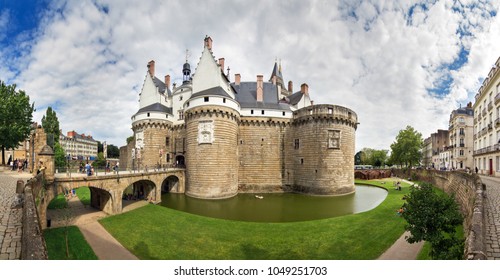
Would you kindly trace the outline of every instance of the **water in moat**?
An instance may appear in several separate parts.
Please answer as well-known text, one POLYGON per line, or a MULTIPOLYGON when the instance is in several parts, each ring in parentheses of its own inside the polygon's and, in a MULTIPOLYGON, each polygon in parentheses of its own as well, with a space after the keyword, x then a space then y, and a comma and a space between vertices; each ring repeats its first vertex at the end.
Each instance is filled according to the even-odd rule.
POLYGON ((183 194, 167 193, 162 195, 162 200, 161 205, 170 208, 198 215, 224 219, 255 222, 289 222, 321 219, 363 212, 373 209, 381 203, 387 196, 387 191, 383 189, 375 187, 362 186, 356 185, 356 193, 342 196, 316 196, 288 193, 239 194, 232 198, 217 200, 208 200, 192 198, 183 194))

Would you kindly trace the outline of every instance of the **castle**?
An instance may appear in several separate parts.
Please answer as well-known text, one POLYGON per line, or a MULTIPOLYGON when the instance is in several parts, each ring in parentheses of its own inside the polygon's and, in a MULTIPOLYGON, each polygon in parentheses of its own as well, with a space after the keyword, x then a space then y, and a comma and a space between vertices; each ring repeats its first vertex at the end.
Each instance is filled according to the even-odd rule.
POLYGON ((165 191, 182 192, 195 198, 216 199, 231 197, 240 192, 278 192, 289 191, 320 195, 338 195, 354 193, 354 164, 355 132, 358 122, 356 113, 348 108, 335 105, 314 105, 310 97, 307 84, 302 84, 299 91, 293 92, 293 85, 291 81, 285 86, 280 66, 276 61, 268 82, 264 81, 263 75, 257 75, 253 81, 243 82, 240 74, 235 74, 233 82, 224 72, 224 57, 216 60, 213 54, 212 39, 207 36, 204 40, 204 48, 194 73, 191 73, 191 67, 187 60, 182 69, 183 79, 182 85, 171 87, 169 74, 161 80, 155 76, 155 62, 150 60, 140 95, 140 108, 132 117, 133 140, 120 150, 122 168, 133 169, 163 165, 185 166, 186 174, 185 191, 166 186, 165 191))

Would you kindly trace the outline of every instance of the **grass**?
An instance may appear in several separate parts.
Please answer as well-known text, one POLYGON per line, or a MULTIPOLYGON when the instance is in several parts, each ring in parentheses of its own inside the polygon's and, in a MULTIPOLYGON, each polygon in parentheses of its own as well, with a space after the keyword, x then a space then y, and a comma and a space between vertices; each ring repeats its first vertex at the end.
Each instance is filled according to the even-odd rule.
POLYGON ((359 184, 377 185, 388 189, 388 197, 376 208, 367 212, 321 220, 289 223, 258 223, 233 221, 203 217, 154 205, 150 205, 119 215, 100 220, 101 224, 124 246, 140 259, 229 259, 233 260, 260 259, 324 259, 338 260, 347 259, 351 260, 376 259, 398 239, 404 231, 405 221, 395 214, 403 203, 402 196, 409 193, 409 185, 404 183, 402 192, 394 190, 390 181, 386 184, 381 181, 370 181, 355 181, 359 184))
POLYGON ((97 257, 85 239, 78 227, 74 226, 68 226, 69 254, 69 259, 66 255, 65 232, 66 228, 63 227, 59 228, 53 228, 44 230, 44 236, 46 243, 49 260, 97 260, 97 257))
POLYGON ((90 200, 91 196, 89 187, 80 187, 76 189, 76 194, 81 202, 85 205, 90 205, 90 200))
POLYGON ((47 207, 49 208, 47 209, 63 209, 67 207, 67 201, 65 196, 63 195, 65 194, 60 194, 52 200, 51 201, 47 207))

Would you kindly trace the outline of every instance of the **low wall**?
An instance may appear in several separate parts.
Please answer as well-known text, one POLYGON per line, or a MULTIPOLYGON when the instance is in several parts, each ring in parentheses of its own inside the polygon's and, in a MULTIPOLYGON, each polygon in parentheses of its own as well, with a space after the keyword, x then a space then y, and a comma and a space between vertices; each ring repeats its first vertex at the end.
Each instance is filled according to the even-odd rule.
POLYGON ((465 250, 465 259, 474 260, 486 259, 484 212, 484 204, 483 199, 485 195, 485 188, 480 179, 476 174, 470 174, 462 172, 457 172, 430 170, 412 170, 410 175, 400 170, 393 169, 393 173, 399 177, 404 178, 412 178, 416 180, 428 182, 441 189, 449 194, 455 194, 455 199, 460 206, 462 215, 464 216, 464 231, 466 237, 465 250))
POLYGON ((42 174, 40 174, 28 181, 24 189, 23 220, 21 259, 26 260, 47 260, 48 258, 45 241, 43 237, 43 233, 41 227, 37 207, 37 203, 40 198, 40 194, 43 189, 43 179, 42 174))

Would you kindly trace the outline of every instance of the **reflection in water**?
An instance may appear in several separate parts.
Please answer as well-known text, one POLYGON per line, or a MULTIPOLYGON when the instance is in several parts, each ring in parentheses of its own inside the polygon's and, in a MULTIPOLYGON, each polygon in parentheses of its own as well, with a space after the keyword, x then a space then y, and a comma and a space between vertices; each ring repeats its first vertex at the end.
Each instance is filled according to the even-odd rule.
POLYGON ((330 197, 305 195, 289 193, 263 194, 240 194, 231 198, 219 200, 208 200, 192 198, 182 194, 169 193, 162 195, 162 200, 161 205, 170 208, 194 214, 224 219, 257 222, 285 222, 302 221, 327 218, 345 215, 367 211, 372 209, 379 205, 387 196, 387 191, 378 187, 356 186, 356 193, 343 196, 330 197), (263 196, 263 199, 256 198, 256 195, 263 196))

